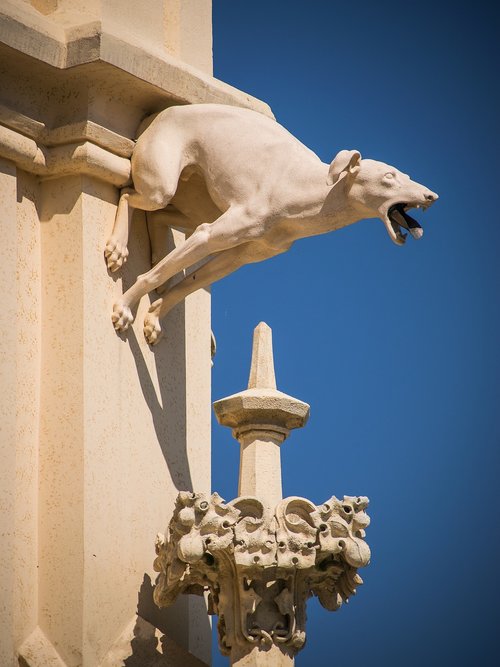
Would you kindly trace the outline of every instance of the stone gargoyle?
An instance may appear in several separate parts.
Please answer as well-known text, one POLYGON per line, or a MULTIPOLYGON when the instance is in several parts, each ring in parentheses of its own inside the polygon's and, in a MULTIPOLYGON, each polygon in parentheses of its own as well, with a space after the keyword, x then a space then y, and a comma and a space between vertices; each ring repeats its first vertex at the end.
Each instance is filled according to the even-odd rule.
POLYGON ((415 239, 423 235, 422 227, 406 212, 412 208, 428 208, 439 196, 392 166, 369 159, 363 159, 357 150, 341 150, 329 166, 275 121, 252 110, 213 104, 171 107, 158 114, 140 135, 132 155, 132 177, 134 188, 124 188, 120 197, 113 232, 106 246, 105 255, 109 270, 117 271, 126 260, 131 208, 148 211, 148 226, 151 239, 153 268, 139 277, 114 306, 112 320, 117 331, 125 331, 133 320, 132 309, 141 297, 165 284, 170 278, 191 267, 198 266, 170 288, 166 285, 161 298, 152 303, 144 324, 144 334, 149 344, 156 344, 161 334, 160 319, 187 295, 224 277, 246 264, 258 262, 287 251, 297 239, 331 232, 366 218, 381 217, 392 241, 399 245, 405 244, 405 228, 415 239), (184 242, 166 255, 166 229, 168 224, 186 229, 188 236, 184 242))

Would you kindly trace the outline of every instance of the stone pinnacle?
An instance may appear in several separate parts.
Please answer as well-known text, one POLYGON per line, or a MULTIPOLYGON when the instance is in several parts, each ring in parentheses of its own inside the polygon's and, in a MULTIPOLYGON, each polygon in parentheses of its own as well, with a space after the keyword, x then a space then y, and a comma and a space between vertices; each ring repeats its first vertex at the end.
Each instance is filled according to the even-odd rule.
POLYGON ((214 410, 219 423, 232 428, 234 437, 240 442, 240 462, 239 495, 255 495, 271 506, 281 500, 281 477, 280 446, 289 434, 290 430, 304 426, 309 416, 309 405, 278 390, 276 386, 272 345, 272 329, 262 321, 254 330, 252 357, 248 389, 214 402, 214 410))
POLYGON ((276 389, 276 381, 274 367, 272 340, 272 329, 264 322, 260 322, 254 330, 252 356, 250 372, 248 385, 248 389, 257 388, 263 388, 276 389))

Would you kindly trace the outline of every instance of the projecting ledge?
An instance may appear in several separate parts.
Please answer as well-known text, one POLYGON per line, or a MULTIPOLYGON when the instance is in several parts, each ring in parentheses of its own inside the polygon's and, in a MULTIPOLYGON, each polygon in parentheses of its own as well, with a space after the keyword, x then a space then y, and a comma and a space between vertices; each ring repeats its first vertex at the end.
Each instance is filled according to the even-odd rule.
POLYGON ((126 185, 130 179, 130 161, 111 152, 89 141, 72 142, 67 144, 50 148, 39 144, 34 140, 5 126, 0 125, 0 157, 12 161, 18 168, 41 177, 49 178, 66 176, 78 174, 85 174, 119 187, 126 185))
MULTIPOLYGON (((48 16, 43 16, 28 4, 4 0, 0 9, 0 42, 17 51, 60 70, 65 70, 79 66, 79 73, 84 74, 85 68, 97 63, 108 68, 108 76, 114 69, 114 77, 119 70, 157 88, 168 95, 174 103, 219 103, 247 107, 269 116, 274 116, 267 104, 217 79, 173 56, 150 39, 144 47, 145 41, 132 38, 132 31, 124 31, 114 22, 110 22, 116 33, 107 29, 102 21, 87 8, 73 14, 66 11, 64 18, 62 11, 48 16)), ((107 12, 116 10, 111 5, 105 8, 107 12)))
POLYGON ((173 104, 215 103, 246 107, 272 117, 268 105, 226 84, 164 52, 150 50, 104 31, 99 23, 87 24, 64 31, 42 16, 35 21, 21 23, 26 8, 7 2, 0 9, 0 77, 2 81, 2 103, 0 107, 0 157, 12 161, 19 168, 44 179, 83 173, 121 188, 130 182, 130 158, 143 120, 173 104))

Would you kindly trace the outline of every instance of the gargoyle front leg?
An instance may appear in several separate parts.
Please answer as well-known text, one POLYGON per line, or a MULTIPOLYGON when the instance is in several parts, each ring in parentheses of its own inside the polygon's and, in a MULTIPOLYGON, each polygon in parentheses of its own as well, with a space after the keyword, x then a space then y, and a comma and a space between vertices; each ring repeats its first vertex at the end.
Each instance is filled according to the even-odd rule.
POLYGON ((108 240, 104 252, 108 269, 113 272, 117 271, 127 261, 128 253, 128 242, 130 226, 132 218, 133 209, 140 209, 146 211, 156 211, 166 206, 171 196, 166 196, 161 200, 157 200, 153 198, 142 195, 131 188, 124 188, 121 193, 117 209, 112 235, 108 240))
POLYGON ((144 335, 149 345, 155 345, 160 339, 162 334, 161 321, 168 313, 174 307, 186 297, 193 292, 208 286, 231 274, 246 264, 262 261, 272 256, 279 254, 285 250, 271 249, 267 252, 263 252, 261 247, 256 251, 253 243, 249 242, 218 253, 206 263, 188 275, 182 280, 171 288, 163 297, 152 304, 144 322, 144 335))
POLYGON ((144 322, 144 335, 149 345, 154 345, 160 340, 162 333, 160 320, 164 318, 169 311, 191 293, 208 286, 235 271, 248 262, 248 258, 244 247, 250 244, 245 244, 228 250, 223 251, 216 255, 200 268, 189 274, 182 280, 171 288, 164 296, 153 303, 150 308, 144 322))
POLYGON ((110 271, 115 272, 126 262, 128 255, 128 241, 130 224, 133 211, 129 204, 129 196, 136 191, 130 188, 124 188, 121 192, 112 233, 106 244, 104 253, 106 259, 107 267, 110 271))
POLYGON ((253 222, 247 217, 242 216, 241 212, 230 209, 214 222, 200 225, 195 231, 184 243, 173 250, 162 260, 148 272, 139 276, 136 282, 122 297, 114 306, 112 320, 117 331, 125 331, 133 320, 131 309, 144 295, 154 290, 176 274, 215 253, 240 245, 248 240, 248 235, 254 226, 253 222))

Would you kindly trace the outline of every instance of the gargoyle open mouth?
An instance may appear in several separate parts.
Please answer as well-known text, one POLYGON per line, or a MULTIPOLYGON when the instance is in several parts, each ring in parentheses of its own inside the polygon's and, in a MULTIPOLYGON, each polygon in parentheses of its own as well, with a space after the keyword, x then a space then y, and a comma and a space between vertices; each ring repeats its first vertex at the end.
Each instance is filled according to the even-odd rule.
POLYGON ((420 204, 396 203, 389 208, 387 214, 388 219, 397 243, 402 244, 406 241, 407 235, 406 233, 402 231, 402 228, 407 229, 414 239, 420 239, 423 235, 423 229, 419 223, 406 212, 412 208, 426 208, 420 204))

